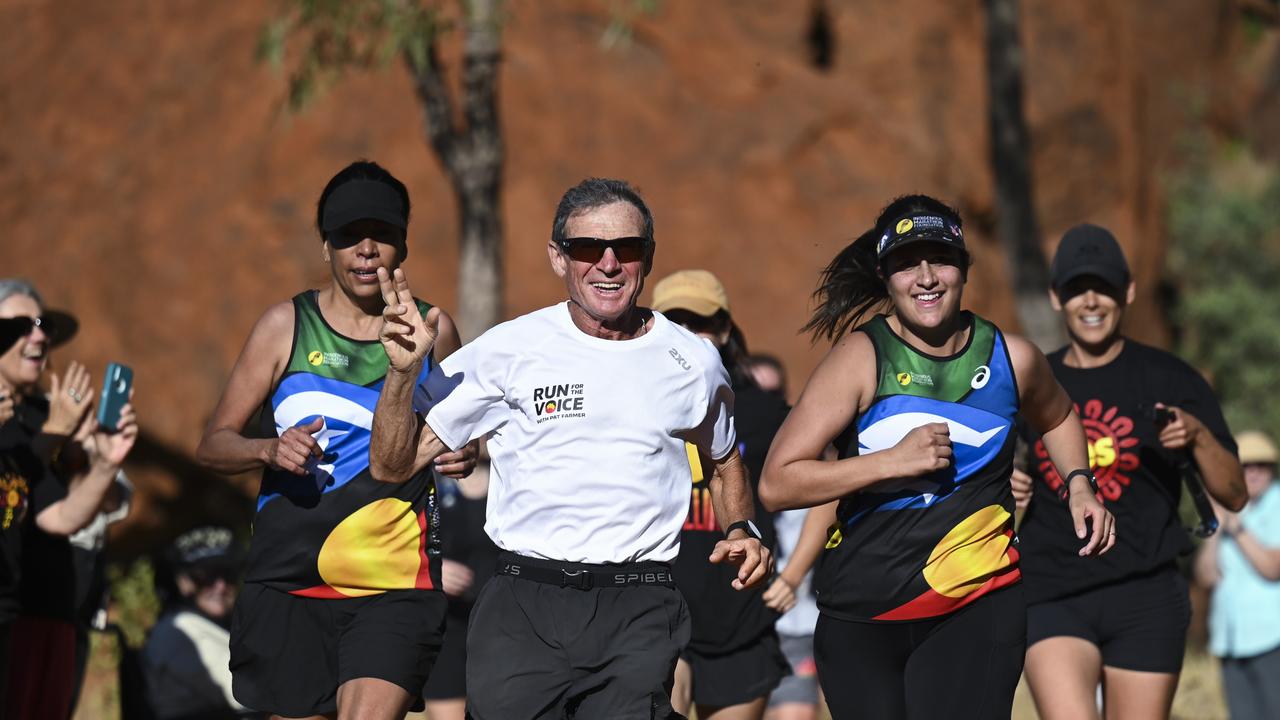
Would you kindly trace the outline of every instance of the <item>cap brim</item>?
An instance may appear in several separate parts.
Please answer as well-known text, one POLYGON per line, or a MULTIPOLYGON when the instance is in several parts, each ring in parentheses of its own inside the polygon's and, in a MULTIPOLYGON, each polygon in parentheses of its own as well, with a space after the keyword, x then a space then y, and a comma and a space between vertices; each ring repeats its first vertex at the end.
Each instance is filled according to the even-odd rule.
POLYGON ((968 249, 953 238, 944 234, 931 232, 926 234, 912 235, 886 248, 878 257, 882 259, 900 248, 915 244, 926 242, 943 245, 956 249, 968 256, 968 249))
POLYGON ((78 331, 79 325, 78 320, 68 312, 51 309, 46 309, 42 311, 42 323, 41 328, 49 339, 49 346, 53 348, 64 344, 73 338, 78 331))
POLYGON ((674 297, 663 298, 661 302, 654 302, 653 309, 664 313, 673 310, 685 310, 706 317, 714 316, 720 310, 727 310, 715 302, 702 297, 686 296, 672 296, 674 297))
POLYGON ((1063 272, 1059 276, 1052 279, 1053 287, 1057 289, 1078 278, 1085 276, 1097 277, 1116 290, 1122 291, 1126 289, 1127 285, 1126 273, 1112 265, 1080 265, 1063 272))
POLYGON ((326 225, 321 229, 326 233, 332 232, 351 223, 362 220, 375 220, 387 223, 402 230, 407 229, 407 223, 405 219, 400 213, 390 209, 382 208, 369 208, 355 208, 345 211, 337 211, 326 219, 326 225))

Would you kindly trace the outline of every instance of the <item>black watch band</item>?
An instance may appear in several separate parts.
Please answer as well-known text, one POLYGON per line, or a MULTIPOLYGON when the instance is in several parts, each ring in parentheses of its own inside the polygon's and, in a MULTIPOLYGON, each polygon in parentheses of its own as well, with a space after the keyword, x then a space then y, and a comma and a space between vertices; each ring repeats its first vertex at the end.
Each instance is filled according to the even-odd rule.
POLYGON ((747 533, 747 535, 758 540, 762 540, 762 534, 752 520, 741 520, 731 524, 725 528, 725 534, 726 536, 735 530, 740 529, 747 533))
POLYGON ((1070 483, 1073 478, 1077 476, 1083 476, 1087 479, 1094 494, 1099 493, 1099 488, 1096 477, 1092 471, 1088 469, 1078 469, 1071 472, 1067 475, 1059 489, 1059 495, 1060 499, 1065 500, 1069 497, 1070 491, 1070 483))

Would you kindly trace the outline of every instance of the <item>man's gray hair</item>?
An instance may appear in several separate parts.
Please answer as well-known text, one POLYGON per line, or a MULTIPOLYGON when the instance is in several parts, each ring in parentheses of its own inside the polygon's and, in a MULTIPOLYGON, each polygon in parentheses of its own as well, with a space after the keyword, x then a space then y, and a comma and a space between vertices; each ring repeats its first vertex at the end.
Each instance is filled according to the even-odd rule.
POLYGON ((557 243, 565 238, 566 226, 570 217, 582 212, 617 202, 626 202, 634 206, 642 216, 642 236, 651 243, 654 239, 654 224, 652 214, 636 189, 624 180, 601 178, 588 178, 566 191, 559 202, 553 223, 551 239, 557 243))

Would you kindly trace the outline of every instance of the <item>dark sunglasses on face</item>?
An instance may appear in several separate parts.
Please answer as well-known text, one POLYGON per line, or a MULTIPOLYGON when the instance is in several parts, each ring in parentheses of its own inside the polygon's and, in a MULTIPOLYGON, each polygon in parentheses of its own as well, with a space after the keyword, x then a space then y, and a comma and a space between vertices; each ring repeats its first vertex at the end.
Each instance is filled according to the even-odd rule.
POLYGON ((30 334, 36 327, 41 327, 47 335, 51 333, 50 320, 44 317, 18 316, 9 318, 0 319, 0 327, 3 327, 4 334, 19 337, 23 337, 30 334))
POLYGON ((615 257, 620 264, 645 260, 653 243, 642 237, 626 237, 611 239, 604 239, 587 237, 562 238, 557 243, 563 252, 575 261, 596 264, 603 258, 606 250, 612 249, 615 257))
POLYGON ((662 313, 670 320, 696 334, 701 333, 713 334, 722 331, 722 320, 717 316, 706 317, 685 309, 673 308, 662 313))

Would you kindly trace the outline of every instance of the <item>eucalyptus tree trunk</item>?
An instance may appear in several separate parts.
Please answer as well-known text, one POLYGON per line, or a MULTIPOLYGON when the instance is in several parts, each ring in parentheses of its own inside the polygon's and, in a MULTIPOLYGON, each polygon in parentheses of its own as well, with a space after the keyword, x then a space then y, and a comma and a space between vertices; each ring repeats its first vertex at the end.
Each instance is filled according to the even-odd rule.
POLYGON ((500 52, 500 0, 468 0, 462 3, 466 13, 460 99, 462 127, 455 125, 454 105, 433 43, 428 62, 419 67, 407 53, 404 58, 414 78, 417 95, 423 107, 427 139, 452 183, 459 220, 460 248, 456 321, 464 342, 474 338, 503 319, 503 252, 500 198, 504 151, 498 112, 497 87, 500 52))
POLYGON ((1023 333, 1044 351, 1055 349, 1066 341, 1061 322, 1049 303, 1046 291, 1049 286, 1048 266, 1040 242, 1040 234, 1034 205, 1030 167, 1030 140, 1023 109, 1022 77, 1023 60, 1018 31, 1018 0, 985 0, 987 24, 987 70, 990 98, 989 113, 992 161, 996 187, 997 234, 1007 258, 1019 319, 1023 333))

